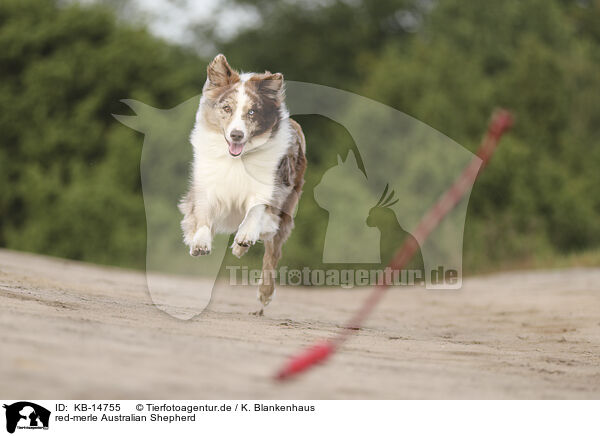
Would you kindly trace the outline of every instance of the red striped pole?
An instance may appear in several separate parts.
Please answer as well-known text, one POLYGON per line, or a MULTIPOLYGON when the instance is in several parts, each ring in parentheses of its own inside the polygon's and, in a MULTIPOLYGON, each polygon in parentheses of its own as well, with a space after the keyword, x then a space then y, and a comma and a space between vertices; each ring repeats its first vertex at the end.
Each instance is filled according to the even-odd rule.
MULTIPOLYGON (((437 201, 422 218, 413 234, 413 238, 407 238, 405 242, 396 253, 388 266, 393 270, 401 270, 418 250, 417 240, 421 245, 444 218, 459 202, 466 192, 474 183, 478 174, 488 163, 501 137, 513 125, 513 117, 507 110, 498 110, 493 114, 485 137, 477 153, 477 157, 472 160, 453 184, 437 201)), ((330 356, 347 340, 350 335, 360 329, 365 320, 391 285, 381 277, 359 311, 355 314, 335 337, 320 342, 304 350, 297 355, 292 357, 275 375, 276 380, 286 380, 309 369, 316 364, 323 362, 330 356)))

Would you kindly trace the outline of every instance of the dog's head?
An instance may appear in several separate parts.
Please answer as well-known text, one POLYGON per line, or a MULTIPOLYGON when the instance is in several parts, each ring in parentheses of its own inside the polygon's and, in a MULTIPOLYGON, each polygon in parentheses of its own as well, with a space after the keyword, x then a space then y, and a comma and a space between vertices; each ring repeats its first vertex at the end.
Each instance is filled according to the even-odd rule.
POLYGON ((207 79, 203 89, 203 118, 208 127, 221 133, 224 138, 224 145, 232 157, 237 157, 264 144, 276 133, 283 114, 282 110, 284 97, 283 75, 279 73, 245 73, 241 74, 231 68, 224 55, 218 54, 207 67, 207 79))

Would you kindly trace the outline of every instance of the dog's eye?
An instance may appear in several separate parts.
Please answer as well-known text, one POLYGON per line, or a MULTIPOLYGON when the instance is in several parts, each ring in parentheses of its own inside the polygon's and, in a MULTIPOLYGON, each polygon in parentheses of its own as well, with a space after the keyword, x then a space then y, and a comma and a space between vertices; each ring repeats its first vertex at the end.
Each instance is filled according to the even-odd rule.
POLYGON ((252 116, 253 114, 254 116, 255 111, 251 109, 251 110, 248 111, 248 115, 252 116))
POLYGON ((229 105, 225 105, 223 108, 223 110, 227 113, 231 113, 231 107, 229 105))

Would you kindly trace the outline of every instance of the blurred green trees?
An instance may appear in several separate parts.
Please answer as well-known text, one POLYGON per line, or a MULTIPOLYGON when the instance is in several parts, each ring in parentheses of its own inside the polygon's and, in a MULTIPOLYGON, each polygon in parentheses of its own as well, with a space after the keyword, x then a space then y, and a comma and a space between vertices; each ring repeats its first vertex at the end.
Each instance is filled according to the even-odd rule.
MULTIPOLYGON (((517 124, 473 189, 465 232, 465 264, 466 272, 600 247, 600 30, 600 0, 571 2, 563 0, 508 0, 492 3, 452 0, 331 1, 322 3, 239 0, 229 3, 254 8, 261 18, 256 26, 224 40, 206 24, 198 27, 198 42, 208 41, 228 56, 231 65, 245 70, 283 71, 287 79, 323 84, 365 95, 418 118, 474 151, 494 106, 506 106, 516 114, 517 124)), ((153 37, 145 30, 120 21, 104 7, 60 6, 53 0, 3 0, 0 4, 0 246, 96 262, 142 267, 145 261, 145 220, 139 173, 142 136, 117 123, 110 114, 128 112, 118 100, 130 97, 160 108, 170 108, 199 93, 205 77, 206 61, 187 49, 170 45, 153 37)), ((284 262, 292 266, 319 265, 328 215, 315 202, 311 191, 326 171, 354 145, 343 128, 318 116, 298 116, 307 136, 310 167, 294 234, 284 249, 284 262)), ((258 254, 243 262, 258 262, 258 254)))
POLYGON ((72 6, 61 8, 51 1, 31 0, 6 0, 0 4, 0 246, 90 261, 140 267, 145 263, 145 220, 140 185, 139 167, 142 137, 115 121, 110 114, 123 112, 125 107, 118 101, 123 98, 136 98, 160 107, 173 106, 196 94, 203 82, 204 66, 195 56, 156 40, 145 30, 119 24, 111 13, 101 8, 72 6))
MULTIPOLYGON (((485 129, 491 111, 498 106, 508 107, 516 114, 517 124, 473 189, 465 231, 465 270, 494 268, 552 255, 596 248, 600 245, 600 158, 600 41, 599 37, 600 1, 581 1, 509 0, 487 4, 475 1, 441 0, 437 2, 392 0, 365 2, 336 1, 314 8, 256 0, 236 0, 261 11, 261 26, 216 44, 237 65, 250 65, 253 69, 269 68, 284 71, 288 79, 316 82, 349 90, 387 104, 422 120, 474 152, 485 129)), ((309 156, 325 168, 335 165, 335 155, 352 146, 342 129, 323 120, 309 119, 303 122, 309 138, 309 156)), ((304 197, 301 208, 306 214, 317 213, 311 198, 304 197)), ((320 170, 310 173, 308 186, 323 175, 320 170)))

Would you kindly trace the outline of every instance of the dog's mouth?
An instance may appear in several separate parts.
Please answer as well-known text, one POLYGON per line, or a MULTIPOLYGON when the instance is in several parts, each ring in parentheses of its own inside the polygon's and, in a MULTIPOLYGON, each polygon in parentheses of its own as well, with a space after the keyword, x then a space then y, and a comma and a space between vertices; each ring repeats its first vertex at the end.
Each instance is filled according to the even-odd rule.
POLYGON ((241 155, 245 144, 245 142, 237 142, 227 141, 228 143, 228 150, 230 155, 234 157, 237 157, 241 155))

